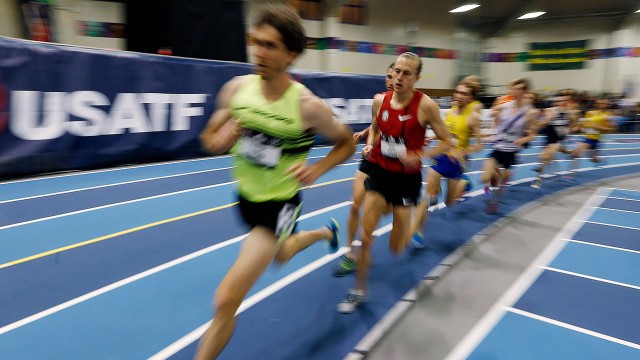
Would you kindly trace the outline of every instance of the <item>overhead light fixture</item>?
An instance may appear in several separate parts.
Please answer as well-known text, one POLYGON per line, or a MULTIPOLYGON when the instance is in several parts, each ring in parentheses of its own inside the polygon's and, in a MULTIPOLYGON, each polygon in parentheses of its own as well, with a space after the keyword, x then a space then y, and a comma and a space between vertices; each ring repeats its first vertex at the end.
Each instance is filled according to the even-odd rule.
POLYGON ((468 5, 464 5, 449 11, 451 13, 456 13, 465 12, 476 8, 480 6, 479 4, 466 4, 468 5))
POLYGON ((517 18, 518 19, 530 19, 538 17, 546 13, 547 12, 540 11, 538 12, 533 12, 527 13, 517 18))
POLYGON ((635 13, 640 13, 640 8, 639 10, 635 11, 635 13))

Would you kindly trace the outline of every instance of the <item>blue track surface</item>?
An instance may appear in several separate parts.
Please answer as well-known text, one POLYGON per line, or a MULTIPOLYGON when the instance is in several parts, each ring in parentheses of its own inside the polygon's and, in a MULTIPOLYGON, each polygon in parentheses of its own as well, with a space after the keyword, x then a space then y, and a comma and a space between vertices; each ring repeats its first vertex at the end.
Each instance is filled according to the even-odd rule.
POLYGON ((570 238, 559 239, 551 246, 560 246, 560 250, 548 264, 537 264, 543 269, 540 273, 513 304, 505 303, 506 310, 494 326, 487 329, 478 326, 468 339, 481 339, 476 346, 470 346, 472 340, 468 340, 458 347, 455 358, 467 358, 465 348, 470 349, 468 359, 640 359, 640 308, 636 305, 640 300, 640 255, 638 243, 640 236, 640 202, 638 198, 640 192, 620 189, 607 190, 595 201, 598 205, 583 219, 573 220, 579 227, 570 238))
MULTIPOLYGON (((245 229, 237 220, 232 180, 229 175, 230 157, 220 157, 118 169, 68 174, 0 184, 0 289, 0 354, 10 359, 143 359, 153 356, 210 320, 212 293, 236 257, 245 229)), ((541 149, 538 141, 521 155, 515 178, 523 183, 511 186, 497 216, 484 213, 484 199, 476 196, 455 207, 434 211, 426 230, 428 249, 394 257, 387 251, 388 233, 381 235, 374 244, 370 283, 371 300, 361 311, 350 315, 339 315, 334 308, 353 284, 353 277, 335 279, 331 275, 337 254, 329 256, 320 244, 308 248, 283 267, 271 266, 247 297, 262 298, 268 288, 283 278, 285 284, 243 311, 234 336, 222 355, 221 359, 341 359, 381 318, 397 300, 454 250, 501 216, 529 202, 576 185, 550 178, 540 191, 528 186, 541 149), (448 230, 455 219, 456 232, 448 230)), ((324 226, 329 216, 338 218, 344 230, 351 193, 351 180, 359 159, 354 159, 324 175, 313 188, 303 190, 303 216, 319 210, 319 214, 302 219, 298 225, 302 230, 324 226)), ((615 190, 574 237, 573 241, 605 241, 585 229, 608 233, 606 246, 621 246, 639 222, 628 212, 636 208, 637 193, 615 190), (619 226, 603 228, 602 221, 619 226)), ((578 174, 577 185, 640 171, 640 143, 626 142, 636 136, 609 136, 601 153, 606 162, 578 174)), ((593 267, 589 276, 613 278, 637 284, 636 272, 618 265, 593 267)), ((588 258, 593 250, 580 243, 569 244, 574 254, 556 259, 567 271, 582 271, 582 265, 575 259, 588 258)), ((192 359, 195 342, 186 341, 165 354, 175 359, 192 359)), ((485 150, 472 158, 469 174, 477 185, 485 150)), ((328 148, 313 149, 310 162, 327 154, 328 148)), ((639 314, 617 311, 620 318, 639 314)), ((598 291, 598 287, 588 287, 579 291, 598 291)), ((612 260, 600 254, 602 264, 612 260)), ((580 167, 595 166, 585 160, 580 167)), ((628 259, 637 259, 637 254, 628 253, 628 259)), ((546 271, 559 278, 567 275, 546 271)), ((391 220, 383 219, 380 228, 391 220)), ((566 168, 562 163, 555 171, 566 168)))

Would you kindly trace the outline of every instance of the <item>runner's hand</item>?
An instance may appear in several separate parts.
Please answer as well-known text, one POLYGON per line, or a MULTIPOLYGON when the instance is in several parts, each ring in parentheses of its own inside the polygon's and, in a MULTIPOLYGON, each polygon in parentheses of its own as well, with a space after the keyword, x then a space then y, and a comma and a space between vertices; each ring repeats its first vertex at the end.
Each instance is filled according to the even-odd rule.
POLYGON ((320 175, 315 171, 315 166, 306 166, 305 163, 301 162, 293 165, 288 169, 287 168, 287 173, 291 176, 297 179, 301 184, 306 185, 310 185, 314 183, 320 175))

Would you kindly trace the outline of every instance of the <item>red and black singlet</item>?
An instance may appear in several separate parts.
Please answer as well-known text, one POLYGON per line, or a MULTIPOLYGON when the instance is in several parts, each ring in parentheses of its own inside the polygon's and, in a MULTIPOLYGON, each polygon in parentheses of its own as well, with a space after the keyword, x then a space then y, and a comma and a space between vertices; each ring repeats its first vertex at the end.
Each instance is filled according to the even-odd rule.
POLYGON ((409 104, 403 109, 393 109, 390 103, 394 91, 384 92, 384 98, 376 119, 381 133, 380 140, 373 148, 370 160, 381 168, 390 172, 401 173, 417 173, 421 171, 421 163, 408 167, 402 164, 398 158, 401 154, 414 151, 420 151, 423 145, 426 128, 419 123, 418 116, 418 111, 420 102, 424 94, 416 89, 412 98, 409 104))

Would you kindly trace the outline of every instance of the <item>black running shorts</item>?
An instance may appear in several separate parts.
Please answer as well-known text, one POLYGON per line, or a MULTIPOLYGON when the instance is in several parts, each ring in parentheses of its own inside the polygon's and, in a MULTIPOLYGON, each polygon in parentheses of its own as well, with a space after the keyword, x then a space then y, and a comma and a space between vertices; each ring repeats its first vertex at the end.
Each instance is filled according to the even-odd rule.
POLYGON ((408 174, 402 173, 395 173, 387 171, 373 164, 372 171, 369 176, 365 181, 365 189, 368 191, 375 191, 379 193, 385 198, 387 202, 395 205, 410 206, 416 205, 418 201, 422 185, 422 176, 421 172, 408 174))
MULTIPOLYGON (((294 197, 288 200, 280 201, 252 202, 238 195, 239 204, 238 208, 242 219, 251 229, 259 225, 266 227, 272 230, 276 233, 278 222, 278 217, 284 207, 289 206, 297 207, 301 201, 300 195, 296 194, 294 197)), ((295 227, 293 231, 295 233, 295 227)))

